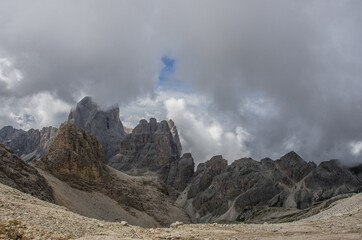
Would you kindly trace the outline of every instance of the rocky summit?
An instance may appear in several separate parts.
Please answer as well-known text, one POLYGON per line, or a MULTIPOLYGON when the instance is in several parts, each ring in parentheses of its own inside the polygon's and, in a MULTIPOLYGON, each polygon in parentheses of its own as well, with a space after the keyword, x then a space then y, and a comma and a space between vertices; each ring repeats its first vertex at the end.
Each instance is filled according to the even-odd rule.
POLYGON ((294 221, 311 216, 348 194, 362 190, 361 165, 348 168, 340 165, 336 159, 318 164, 304 161, 294 150, 275 160, 265 158, 258 161, 251 158, 243 158, 233 161, 230 165, 220 154, 198 165, 195 172, 195 164, 191 153, 182 153, 182 147, 177 127, 172 120, 158 122, 154 117, 148 121, 142 119, 134 129, 127 129, 127 135, 119 118, 119 107, 104 111, 89 97, 85 97, 71 111, 67 120, 59 129, 50 127, 39 130, 32 129, 25 131, 8 126, 0 130, 0 175, 1 182, 45 200, 64 206, 73 211, 82 215, 108 221, 126 221, 132 224, 147 227, 167 226, 176 221, 199 223, 244 221, 249 223, 294 221), (14 154, 26 160, 37 159, 29 165, 14 154))
POLYGON ((178 205, 186 210, 193 222, 243 221, 254 211, 267 207, 275 207, 304 209, 310 207, 319 202, 340 194, 361 190, 362 182, 354 174, 334 161, 322 162, 318 167, 313 163, 307 163, 294 152, 290 152, 278 160, 264 159, 259 162, 249 158, 243 158, 235 161, 228 166, 226 160, 220 156, 216 156, 206 162, 199 165, 195 174, 190 183, 176 201, 178 205))
POLYGON ((72 124, 63 124, 60 128, 57 136, 55 140, 50 146, 48 154, 43 158, 35 163, 36 166, 50 173, 61 180, 65 181, 76 187, 83 189, 88 189, 90 184, 91 185, 102 182, 103 178, 108 175, 108 170, 106 167, 101 144, 99 142, 95 137, 84 130, 79 128, 72 124))
POLYGON ((52 144, 47 155, 43 158, 36 162, 36 166, 43 170, 43 174, 50 183, 55 192, 55 199, 56 203, 63 205, 74 211, 86 216, 93 217, 110 221, 120 221, 124 220, 133 224, 150 227, 163 226, 167 226, 177 220, 189 222, 187 214, 181 209, 173 205, 172 201, 167 194, 167 190, 165 185, 161 181, 154 177, 132 177, 106 166, 101 144, 93 135, 82 129, 72 124, 68 123, 62 125, 56 138, 52 144))
POLYGON ((107 162, 110 158, 118 153, 121 145, 121 141, 122 141, 126 134, 119 116, 120 111, 118 107, 114 107, 106 111, 101 110, 98 105, 94 102, 91 97, 85 97, 80 101, 74 109, 72 109, 68 117, 68 122, 73 124, 93 134, 101 143, 103 147, 104 155, 107 162))
MULTIPOLYGON (((133 130, 131 134, 127 135, 121 144, 120 153, 110 159, 109 165, 123 172, 125 172, 131 175, 146 175, 157 176, 166 183, 172 163, 180 158, 181 146, 176 127, 171 122, 172 132, 167 121, 157 122, 156 118, 151 118, 149 122, 143 119, 139 123, 133 130)), ((175 168, 173 171, 177 171, 175 168)), ((174 164, 173 166, 177 168, 174 164)))
POLYGON ((53 192, 51 188, 48 184, 44 177, 40 175, 38 171, 27 163, 22 160, 16 155, 13 152, 13 151, 6 146, 0 143, 0 181, 1 183, 12 187, 29 194, 40 199, 51 202, 54 202, 53 192))
POLYGON ((45 127, 40 130, 36 129, 31 129, 27 131, 16 129, 10 126, 7 126, 0 130, 0 142, 11 148, 19 157, 26 161, 31 161, 35 159, 39 159, 46 154, 52 141, 53 141, 57 133, 58 128, 50 127, 45 127))

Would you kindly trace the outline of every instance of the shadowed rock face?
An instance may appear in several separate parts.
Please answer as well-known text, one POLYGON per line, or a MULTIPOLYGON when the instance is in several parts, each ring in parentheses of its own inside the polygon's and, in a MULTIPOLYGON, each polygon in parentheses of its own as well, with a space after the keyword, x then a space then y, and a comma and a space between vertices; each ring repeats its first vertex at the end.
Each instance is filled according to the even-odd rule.
POLYGON ((25 133, 25 131, 20 129, 16 129, 11 126, 4 126, 0 131, 0 143, 6 145, 12 141, 12 140, 16 138, 20 135, 24 133, 25 133))
MULTIPOLYGON (((173 205, 171 200, 167 194, 166 186, 156 178, 141 178, 131 177, 106 166, 101 144, 93 135, 82 129, 72 124, 68 123, 61 126, 58 134, 55 140, 52 144, 47 155, 39 161, 36 162, 36 166, 44 170, 59 179, 80 190, 91 192, 95 191, 103 194, 116 201, 122 208, 128 210, 129 214, 133 214, 132 209, 145 213, 151 218, 160 226, 167 226, 173 222, 180 219, 185 222, 189 221, 188 217, 183 210, 173 205)), ((120 216, 121 221, 123 216, 120 216)))
POLYGON ((94 135, 101 143, 103 147, 104 155, 107 162, 112 157, 118 153, 119 153, 120 144, 126 134, 123 127, 122 123, 119 117, 119 107, 115 107, 106 111, 100 110, 97 104, 93 102, 90 97, 85 97, 78 103, 75 109, 72 109, 68 117, 68 122, 86 130, 94 135))
POLYGON ((0 143, 0 182, 4 184, 12 187, 17 189, 21 191, 32 195, 40 199, 51 202, 54 202, 53 192, 51 188, 47 183, 44 177, 41 176, 36 169, 25 162, 15 155, 11 149, 0 143))
POLYGON ((152 117, 148 123, 146 120, 141 120, 137 126, 133 130, 131 134, 127 135, 121 144, 120 153, 110 159, 109 165, 121 171, 131 175, 148 175, 157 176, 165 182, 167 182, 168 174, 170 169, 170 165, 180 157, 178 144, 170 130, 168 123, 165 121, 157 122, 157 120, 152 117))
POLYGON ((26 131, 15 129, 11 126, 7 126, 0 130, 0 141, 4 144, 13 149, 15 153, 25 161, 30 161, 34 159, 38 159, 45 155, 47 152, 51 143, 54 139, 57 133, 58 128, 50 127, 45 127, 41 130, 35 129, 31 129, 25 132, 26 131))
POLYGON ((259 162, 249 158, 245 158, 234 161, 231 165, 227 166, 227 162, 221 156, 217 156, 206 162, 199 165, 195 174, 189 185, 179 197, 175 203, 184 208, 190 216, 193 222, 233 221, 238 220, 244 220, 252 211, 268 207, 288 207, 303 209, 311 206, 315 203, 343 193, 353 192, 361 188, 362 182, 347 169, 340 166, 335 161, 323 162, 318 167, 311 163, 307 163, 294 152, 290 152, 278 160, 264 159, 259 162))
POLYGON ((313 170, 316 166, 314 163, 310 162, 309 163, 305 162, 302 158, 293 151, 291 151, 282 157, 278 160, 275 161, 275 163, 280 170, 282 171, 295 183, 299 182, 301 180, 313 170))
POLYGON ((349 168, 350 172, 351 172, 355 175, 362 181, 362 164, 360 164, 349 168))
POLYGON ((189 153, 185 153, 181 158, 171 163, 170 167, 170 171, 169 171, 166 185, 173 187, 176 191, 183 191, 193 176, 194 172, 194 161, 191 154, 189 153))
POLYGON ((177 147, 178 155, 181 156, 182 148, 178 132, 177 128, 173 121, 173 120, 170 119, 168 122, 168 125, 170 129, 172 135, 175 143, 177 147))

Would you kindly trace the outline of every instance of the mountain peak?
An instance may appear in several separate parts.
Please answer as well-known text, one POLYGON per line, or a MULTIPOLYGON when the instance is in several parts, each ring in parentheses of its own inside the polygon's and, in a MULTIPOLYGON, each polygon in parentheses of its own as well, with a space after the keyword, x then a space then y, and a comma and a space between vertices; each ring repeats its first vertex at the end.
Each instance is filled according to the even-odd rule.
POLYGON ((295 151, 291 151, 289 152, 280 158, 280 160, 288 160, 286 161, 293 160, 300 160, 305 161, 300 157, 302 156, 298 155, 295 151))
POLYGON ((93 101, 91 97, 87 96, 80 101, 76 106, 76 108, 71 111, 68 117, 68 123, 71 123, 93 134, 101 143, 103 147, 104 153, 106 160, 110 159, 111 157, 115 155, 119 152, 120 144, 126 134, 124 130, 123 125, 119 117, 119 107, 114 107, 106 111, 100 110, 98 105, 93 101))

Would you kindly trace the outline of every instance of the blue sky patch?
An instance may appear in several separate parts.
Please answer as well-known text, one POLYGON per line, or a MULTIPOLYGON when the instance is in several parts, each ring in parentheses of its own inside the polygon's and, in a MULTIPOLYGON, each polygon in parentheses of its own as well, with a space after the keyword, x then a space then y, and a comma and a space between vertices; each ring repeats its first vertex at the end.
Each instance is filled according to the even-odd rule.
POLYGON ((167 56, 162 56, 161 60, 164 65, 159 74, 159 80, 157 86, 158 87, 159 87, 163 90, 170 90, 182 92, 191 90, 191 86, 186 85, 185 83, 181 81, 176 79, 172 76, 175 71, 175 64, 176 60, 167 56))

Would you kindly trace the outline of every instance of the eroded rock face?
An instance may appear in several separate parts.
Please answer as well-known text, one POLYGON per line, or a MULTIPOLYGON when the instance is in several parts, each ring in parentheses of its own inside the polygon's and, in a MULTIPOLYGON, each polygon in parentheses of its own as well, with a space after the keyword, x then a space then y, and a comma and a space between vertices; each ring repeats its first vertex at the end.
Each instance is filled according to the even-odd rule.
POLYGON ((20 135, 24 133, 25 133, 25 131, 20 129, 16 129, 11 126, 4 126, 0 131, 0 143, 6 145, 12 141, 12 140, 16 138, 20 135))
POLYGON ((293 151, 291 151, 282 157, 278 160, 275 161, 275 163, 278 167, 281 170, 295 183, 299 182, 301 180, 306 176, 314 169, 317 168, 315 164, 311 162, 308 163, 303 160, 300 156, 293 151))
POLYGON ((141 120, 137 126, 133 130, 131 134, 127 135, 121 144, 120 153, 110 159, 109 165, 121 171, 131 175, 146 176, 146 175, 157 176, 166 183, 167 181, 168 173, 170 169, 170 165, 178 159, 180 158, 179 152, 180 152, 179 148, 174 139, 174 137, 170 130, 168 123, 165 121, 157 122, 157 120, 152 117, 148 123, 146 120, 141 120))
POLYGON ((293 151, 278 160, 264 159, 259 162, 249 158, 245 158, 234 161, 231 165, 227 166, 227 162, 221 156, 217 156, 206 162, 199 165, 195 174, 189 185, 179 197, 175 203, 184 208, 190 216, 193 222, 233 221, 238 220, 243 221, 253 211, 267 207, 280 207, 304 209, 311 206, 315 203, 343 193, 353 192, 361 188, 361 181, 347 169, 339 166, 335 161, 323 162, 317 167, 312 163, 307 163, 293 151))
POLYGON ((103 176, 107 176, 107 169, 106 167, 101 144, 95 137, 84 130, 79 128, 72 124, 63 124, 60 128, 57 137, 51 145, 48 154, 42 159, 35 164, 43 170, 45 170, 61 180, 65 181, 76 187, 86 190, 91 185, 102 182, 103 176))
POLYGON ((194 161, 191 154, 189 153, 185 153, 181 158, 171 163, 170 168, 167 179, 167 185, 173 187, 175 190, 180 192, 184 190, 192 178, 194 173, 194 161))
POLYGON ((182 147, 181 142, 179 136, 177 128, 173 121, 173 120, 170 119, 168 122, 168 125, 170 129, 171 133, 173 137, 173 139, 177 147, 179 157, 180 155, 181 157, 182 147))
POLYGON ((13 149, 15 153, 25 161, 29 161, 40 158, 46 154, 52 141, 54 141, 58 129, 53 127, 45 127, 40 130, 36 129, 31 129, 27 131, 19 130, 9 126, 3 128, 0 132, 2 144, 3 143, 12 149, 13 149))
MULTIPOLYGON (((184 221, 189 221, 185 212, 181 209, 173 205, 171 200, 167 194, 166 186, 156 178, 148 177, 136 178, 138 177, 131 177, 106 166, 101 144, 96 137, 84 130, 72 124, 68 123, 61 126, 58 134, 55 140, 52 144, 47 155, 39 161, 36 162, 36 166, 49 173, 57 178, 82 191, 95 192, 101 193, 116 201, 123 210, 128 211, 128 215, 133 215, 135 210, 140 218, 145 215, 157 223, 155 226, 166 226, 180 218, 184 221)), ((90 209, 88 214, 92 215, 92 210, 90 209)), ((122 216, 118 219, 122 221, 122 216)))
POLYGON ((4 145, 0 143, 0 182, 4 184, 12 187, 46 201, 52 202, 54 201, 53 192, 51 188, 47 183, 44 177, 41 176, 36 169, 25 162, 13 153, 11 149, 4 145))
POLYGON ((85 97, 77 104, 76 108, 71 110, 68 118, 68 122, 86 130, 94 135, 101 143, 103 147, 104 155, 107 162, 112 157, 118 153, 119 153, 120 144, 126 134, 121 121, 119 117, 119 107, 115 107, 106 111, 100 110, 98 105, 92 101, 91 97, 85 97))

